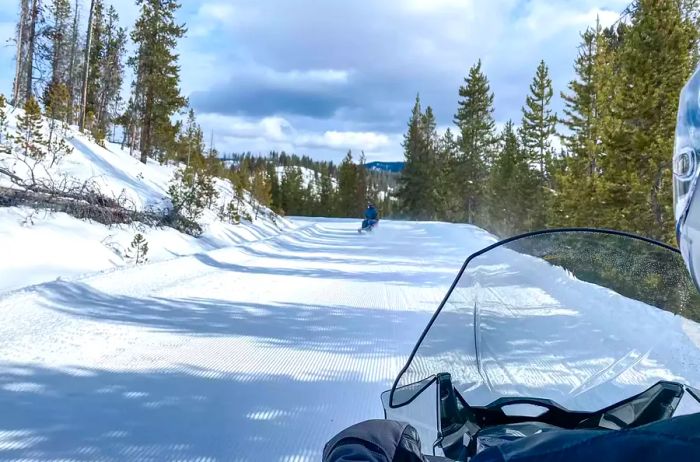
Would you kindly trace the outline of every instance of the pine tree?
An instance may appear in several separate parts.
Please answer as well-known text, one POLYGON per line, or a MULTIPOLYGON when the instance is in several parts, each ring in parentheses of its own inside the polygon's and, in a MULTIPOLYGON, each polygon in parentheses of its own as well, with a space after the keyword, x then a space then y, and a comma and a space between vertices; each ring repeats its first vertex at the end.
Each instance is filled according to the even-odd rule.
POLYGON ((459 129, 459 138, 460 156, 453 169, 455 179, 454 184, 457 190, 455 195, 462 198, 461 217, 471 223, 484 223, 482 206, 484 191, 483 186, 488 174, 488 168, 496 139, 493 112, 494 95, 491 91, 487 78, 481 69, 481 60, 471 68, 463 86, 459 90, 460 97, 458 110, 454 120, 459 129))
POLYGON ((48 96, 49 103, 46 108, 46 115, 48 123, 48 131, 47 150, 50 160, 50 167, 52 167, 64 157, 70 154, 73 150, 69 145, 65 135, 68 127, 64 121, 67 120, 70 109, 69 95, 67 86, 62 83, 58 83, 52 87, 48 96))
POLYGON ((178 142, 179 146, 177 150, 173 151, 169 157, 176 161, 186 163, 186 165, 190 165, 194 164, 203 166, 204 162, 204 153, 205 149, 204 140, 204 135, 203 131, 197 122, 194 110, 190 109, 185 123, 180 131, 178 142))
POLYGON ((341 217, 356 217, 358 208, 357 197, 357 167, 353 161, 352 152, 349 150, 339 167, 338 176, 338 215, 341 217))
POLYGON ((280 211, 282 207, 280 184, 279 177, 274 163, 268 162, 266 167, 267 169, 267 175, 269 179, 270 185, 270 204, 271 208, 275 211, 280 211))
POLYGON ((333 186, 332 178, 328 166, 322 163, 319 180, 319 213, 323 216, 328 216, 326 217, 334 216, 335 208, 334 206, 336 198, 335 190, 333 186))
POLYGON ((25 102, 31 100, 34 96, 34 72, 36 65, 35 61, 37 57, 36 54, 39 47, 40 31, 40 26, 43 21, 43 9, 41 4, 41 0, 31 0, 29 34, 27 53, 26 76, 26 87, 25 102))
POLYGON ((105 28, 104 5, 102 0, 94 0, 94 5, 92 15, 91 45, 89 50, 87 50, 89 74, 87 86, 87 90, 86 111, 92 113, 97 120, 99 101, 101 89, 104 83, 104 76, 102 72, 102 63, 105 58, 105 28))
POLYGON ((91 103, 96 118, 95 122, 98 130, 103 133, 107 133, 116 115, 115 106, 119 103, 124 71, 124 56, 127 37, 125 28, 119 27, 119 17, 115 8, 111 5, 106 14, 101 13, 97 16, 102 18, 99 30, 95 32, 95 39, 96 44, 91 59, 98 59, 91 63, 94 69, 91 73, 99 83, 94 86, 91 103))
POLYGON ((126 258, 130 260, 137 265, 146 263, 148 260, 147 254, 149 249, 147 240, 145 238, 141 233, 137 233, 134 237, 126 254, 126 258))
POLYGON ((462 204, 461 198, 457 196, 454 184, 457 179, 455 173, 457 169, 460 152, 458 142, 455 138, 450 128, 448 128, 443 136, 439 141, 437 156, 436 176, 434 180, 436 192, 436 207, 438 219, 452 221, 458 217, 462 204))
POLYGON ((600 126, 602 117, 599 96, 601 92, 601 78, 602 72, 599 49, 603 40, 601 27, 598 23, 595 29, 588 29, 582 36, 582 41, 574 67, 577 78, 569 83, 569 93, 562 93, 562 98, 565 104, 563 123, 568 129, 568 135, 562 137, 567 148, 567 156, 562 159, 562 169, 554 175, 557 187, 552 215, 550 223, 557 226, 601 226, 599 219, 596 187, 600 170, 599 161, 601 154, 600 126))
POLYGON ((301 172, 298 167, 292 166, 284 168, 284 173, 281 184, 281 192, 282 208, 287 215, 298 215, 303 214, 305 189, 303 183, 301 172))
POLYGON ((140 123, 140 140, 141 162, 146 163, 148 158, 154 158, 162 154, 173 139, 171 116, 185 106, 186 100, 180 93, 180 81, 178 56, 175 52, 177 40, 183 36, 186 29, 175 22, 175 13, 180 5, 174 0, 137 0, 137 5, 141 6, 141 16, 137 21, 131 35, 132 40, 137 48, 137 53, 129 61, 135 72, 134 101, 140 123))
POLYGON ((271 184, 267 177, 265 170, 258 170, 254 175, 252 183, 252 190, 251 192, 255 200, 254 209, 254 219, 257 220, 257 219, 262 207, 269 207, 271 200, 271 184))
POLYGON ((438 191, 436 187, 440 173, 437 168, 438 155, 438 144, 436 130, 436 122, 431 108, 428 106, 424 114, 421 110, 420 96, 417 96, 408 125, 408 130, 404 137, 403 147, 404 149, 405 165, 401 174, 398 195, 403 213, 411 218, 423 220, 435 219, 438 207, 438 191))
POLYGON ((45 157, 46 140, 44 138, 42 131, 42 116, 40 107, 36 100, 32 97, 27 100, 24 107, 24 113, 17 116, 17 132, 13 139, 18 145, 21 153, 25 156, 39 161, 45 157))
POLYGON ((200 169, 192 167, 186 167, 177 170, 170 184, 168 191, 172 207, 171 216, 174 217, 172 225, 183 232, 196 236, 200 235, 202 231, 201 226, 197 223, 210 201, 209 193, 214 189, 213 179, 200 169))
POLYGON ((681 9, 688 3, 675 0, 637 0, 632 6, 629 24, 623 34, 621 43, 614 51, 613 69, 614 79, 607 79, 606 103, 609 112, 601 134, 604 156, 599 160, 602 170, 599 199, 602 208, 600 212, 608 225, 672 242, 674 238, 674 214, 672 208, 672 181, 670 154, 673 150, 678 94, 691 73, 697 60, 698 31, 691 19, 692 13, 681 9))
POLYGON ((69 68, 69 48, 71 17, 71 7, 70 0, 52 0, 49 10, 49 14, 51 18, 51 23, 46 29, 45 34, 50 41, 51 65, 51 77, 50 82, 46 89, 45 98, 45 104, 50 106, 51 102, 46 98, 50 97, 53 88, 59 85, 66 85, 69 80, 68 70, 69 68))
POLYGON ((501 135, 500 149, 498 149, 490 173, 488 185, 488 196, 490 227, 497 235, 504 237, 531 230, 538 225, 533 222, 533 207, 532 198, 539 186, 536 174, 531 170, 528 157, 517 136, 512 121, 508 121, 505 126, 501 135))
POLYGON ((80 46, 80 13, 79 0, 75 0, 73 11, 73 18, 71 27, 70 46, 68 57, 67 83, 69 92, 69 97, 71 108, 67 122, 71 124, 74 122, 76 114, 75 109, 80 107, 81 76, 79 72, 81 67, 79 52, 80 46))
POLYGON ((356 170, 356 213, 359 214, 364 210, 368 200, 368 183, 367 172, 365 167, 366 159, 364 152, 361 152, 356 170))
POLYGON ((4 146, 7 141, 8 135, 8 121, 7 112, 8 110, 7 101, 4 94, 0 94, 0 146, 4 146))
POLYGON ((91 62, 91 51, 93 44, 93 34, 96 3, 100 0, 91 0, 90 5, 87 28, 84 53, 84 59, 82 65, 82 83, 80 93, 80 107, 78 125, 81 132, 85 131, 87 115, 92 112, 88 110, 88 104, 91 62))
POLYGON ((28 38, 30 23, 30 0, 20 0, 19 17, 16 27, 16 35, 15 40, 16 44, 15 63, 15 75, 13 85, 12 97, 11 101, 14 106, 21 106, 26 91, 25 84, 27 57, 28 38))
POLYGON ((551 167, 552 156, 551 137, 555 135, 557 118, 550 108, 553 94, 552 82, 549 76, 549 71, 544 61, 541 61, 530 86, 530 93, 526 98, 525 107, 522 108, 523 119, 520 133, 523 145, 527 151, 532 163, 538 166, 543 184, 551 185, 549 171, 551 167))

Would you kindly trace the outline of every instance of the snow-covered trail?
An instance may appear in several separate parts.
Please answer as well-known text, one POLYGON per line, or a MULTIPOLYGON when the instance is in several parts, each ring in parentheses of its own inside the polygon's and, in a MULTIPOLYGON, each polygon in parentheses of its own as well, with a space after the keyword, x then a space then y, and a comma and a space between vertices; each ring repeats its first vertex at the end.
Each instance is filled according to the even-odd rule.
POLYGON ((55 281, 0 296, 0 459, 83 460, 319 460, 324 442, 338 430, 360 420, 382 416, 379 393, 388 388, 466 256, 494 240, 481 230, 466 225, 384 222, 372 235, 357 235, 358 220, 298 220, 299 230, 255 243, 97 275, 76 281, 55 281))

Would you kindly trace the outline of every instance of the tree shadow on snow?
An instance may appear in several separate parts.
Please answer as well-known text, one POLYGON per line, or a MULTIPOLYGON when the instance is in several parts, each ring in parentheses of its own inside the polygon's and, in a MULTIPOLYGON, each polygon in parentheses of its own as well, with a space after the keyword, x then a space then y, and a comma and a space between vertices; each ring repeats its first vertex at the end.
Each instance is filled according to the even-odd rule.
POLYGON ((0 428, 2 432, 0 459, 65 460, 232 460, 242 461, 320 460, 323 444, 342 428, 367 418, 381 418, 379 395, 389 384, 364 382, 359 377, 318 377, 303 381, 281 375, 246 375, 221 373, 184 367, 173 371, 123 372, 77 368, 58 370, 19 364, 1 364, 0 369, 0 428))
POLYGON ((274 347, 292 346, 298 349, 349 354, 356 356, 370 355, 374 357, 407 354, 415 340, 415 336, 396 344, 393 330, 426 325, 430 313, 405 311, 383 310, 345 306, 320 306, 284 303, 266 304, 244 303, 210 299, 177 299, 154 297, 143 298, 107 294, 82 283, 54 282, 37 288, 47 308, 87 319, 134 325, 170 332, 198 336, 238 336, 257 337, 259 342, 274 347))
POLYGON ((276 267, 246 266, 218 260, 207 254, 197 254, 192 257, 204 264, 222 270, 240 273, 258 274, 334 280, 341 279, 359 282, 381 283, 394 285, 427 287, 446 286, 453 281, 457 271, 450 271, 442 272, 422 270, 418 271, 398 270, 379 270, 375 267, 371 270, 358 269, 354 271, 344 271, 336 269, 312 268, 282 268, 276 267))

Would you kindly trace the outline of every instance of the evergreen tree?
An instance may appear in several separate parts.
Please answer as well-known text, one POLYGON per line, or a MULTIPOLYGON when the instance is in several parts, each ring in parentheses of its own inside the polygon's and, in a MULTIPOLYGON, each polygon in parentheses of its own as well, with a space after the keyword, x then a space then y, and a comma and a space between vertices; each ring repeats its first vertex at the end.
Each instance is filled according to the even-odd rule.
POLYGON ((530 88, 530 93, 526 98, 525 107, 522 108, 523 119, 520 133, 523 145, 527 151, 532 163, 538 167, 543 184, 552 185, 549 181, 549 171, 551 167, 552 156, 551 137, 555 135, 557 118, 550 108, 553 93, 552 82, 549 76, 549 72, 545 62, 541 60, 530 88))
POLYGON ((68 116, 67 122, 73 124, 76 115, 75 109, 80 107, 80 100, 81 78, 79 71, 81 66, 79 53, 80 47, 80 13, 79 0, 75 0, 73 11, 73 16, 70 35, 70 45, 68 55, 67 84, 69 92, 69 98, 71 110, 68 116))
POLYGON ((275 211, 280 211, 282 207, 281 193, 279 177, 275 165, 271 162, 267 162, 267 175, 269 179, 270 185, 270 204, 271 208, 275 211))
POLYGON ((180 6, 175 0, 137 0, 137 5, 141 6, 141 16, 137 21, 131 35, 132 40, 137 48, 136 54, 129 61, 135 71, 134 101, 140 126, 140 140, 141 162, 146 163, 148 158, 154 158, 163 154, 164 150, 172 141, 174 136, 170 117, 186 105, 186 99, 180 95, 180 81, 178 56, 175 52, 177 40, 185 34, 185 28, 175 22, 175 13, 180 6))
POLYGON ((613 69, 614 79, 606 79, 608 86, 604 95, 609 109, 601 134, 604 156, 600 159, 601 175, 599 199, 602 208, 600 212, 607 225, 671 242, 674 238, 674 214, 672 208, 672 179, 670 154, 673 150, 678 94, 693 70, 697 60, 698 30, 691 18, 693 13, 682 9, 689 3, 676 0, 637 0, 632 5, 629 24, 623 34, 621 43, 614 51, 613 69))
POLYGON ((402 212, 410 218, 425 220, 435 219, 438 201, 436 184, 439 174, 436 167, 437 165, 438 149, 435 118, 429 106, 423 114, 421 108, 420 97, 417 96, 408 125, 408 130, 404 137, 403 147, 404 149, 405 165, 399 180, 400 185, 398 193, 402 212))
POLYGON ((91 77, 88 89, 88 111, 94 113, 96 127, 93 131, 104 136, 108 131, 116 115, 115 107, 121 98, 120 93, 123 80, 124 68, 124 57, 127 37, 125 28, 119 27, 119 17, 116 10, 112 5, 104 14, 102 2, 98 1, 95 8, 93 47, 90 54, 91 77))
POLYGON ((356 217, 358 208, 357 197, 357 167, 353 161, 352 154, 349 150, 339 167, 338 178, 338 193, 337 208, 339 217, 356 217))
POLYGON ((455 181, 454 185, 457 189, 455 195, 463 199, 459 218, 464 219, 471 223, 484 223, 482 206, 484 191, 483 187, 488 174, 488 167, 496 139, 493 112, 494 95, 491 91, 487 78, 481 69, 481 60, 471 68, 463 86, 459 90, 459 107, 454 121, 459 129, 459 138, 460 156, 453 169, 455 181))
POLYGON ((89 76, 87 86, 87 90, 86 111, 94 115, 98 114, 99 100, 104 77, 101 67, 105 57, 105 36, 106 32, 104 13, 104 4, 102 0, 94 0, 92 20, 92 30, 91 45, 87 55, 88 59, 89 76))
POLYGON ((361 214, 364 210, 368 200, 368 181, 366 169, 365 167, 366 159, 364 152, 361 152, 356 170, 356 213, 361 214))
POLYGON ((40 106, 33 97, 28 99, 24 106, 24 113, 17 116, 16 135, 12 137, 18 147, 23 156, 38 160, 44 159, 45 155, 46 139, 45 141, 42 131, 42 116, 40 106))
POLYGON ((303 213, 305 192, 302 175, 298 167, 292 166, 284 168, 284 173, 281 184, 281 188, 282 210, 288 215, 300 215, 303 213))
POLYGON ((568 152, 563 161, 562 169, 555 175, 557 190, 553 212, 550 222, 557 226, 602 226, 599 221, 596 187, 600 169, 598 164, 601 153, 600 131, 601 119, 601 111, 599 97, 601 93, 601 65, 599 48, 603 41, 602 30, 598 23, 595 29, 588 29, 582 36, 582 41, 574 67, 577 78, 569 83, 569 93, 562 93, 562 98, 565 104, 563 123, 568 129, 569 133, 563 137, 568 152))
POLYGON ((326 217, 334 216, 335 212, 335 203, 336 197, 335 190, 333 186, 333 182, 327 165, 322 164, 319 179, 319 213, 323 216, 328 216, 326 217))
POLYGON ((262 207, 269 207, 271 200, 271 183, 267 177, 267 174, 265 170, 258 170, 254 175, 252 183, 252 189, 251 193, 256 202, 254 204, 254 218, 256 221, 262 207))
POLYGON ((532 197, 538 188, 537 178, 529 165, 529 160, 517 137, 512 121, 508 121, 502 132, 500 147, 494 160, 490 173, 488 185, 488 195, 490 227, 497 235, 504 237, 533 229, 533 208, 532 197))
POLYGON ((147 254, 149 249, 147 240, 145 238, 141 233, 137 233, 134 237, 126 254, 126 258, 132 262, 137 265, 146 263, 148 260, 147 254))
POLYGON ((47 152, 50 158, 50 167, 52 167, 64 157, 74 151, 69 145, 65 135, 68 127, 64 121, 68 118, 70 107, 68 88, 65 84, 60 83, 53 86, 48 96, 50 103, 46 108, 46 114, 49 130, 47 144, 47 152))
POLYGON ((204 211, 211 201, 213 186, 213 179, 202 170, 192 167, 184 167, 176 171, 173 179, 170 184, 168 191, 172 206, 172 225, 181 231, 198 237, 202 231, 201 227, 197 222, 201 217, 204 211))
POLYGON ((185 123, 180 131, 178 142, 178 149, 172 151, 169 157, 176 161, 186 163, 187 166, 192 164, 203 165, 204 161, 204 135, 203 131, 197 122, 194 110, 190 109, 185 123))
POLYGON ((69 53, 71 17, 71 5, 69 0, 52 0, 49 7, 50 25, 45 29, 44 33, 50 41, 49 50, 51 57, 51 77, 44 97, 45 105, 50 105, 50 95, 54 87, 58 85, 67 85, 70 77, 68 74, 69 64, 69 53))
POLYGON ((0 94, 0 146, 4 146, 7 140, 8 134, 8 123, 7 112, 8 110, 7 101, 4 94, 0 94))

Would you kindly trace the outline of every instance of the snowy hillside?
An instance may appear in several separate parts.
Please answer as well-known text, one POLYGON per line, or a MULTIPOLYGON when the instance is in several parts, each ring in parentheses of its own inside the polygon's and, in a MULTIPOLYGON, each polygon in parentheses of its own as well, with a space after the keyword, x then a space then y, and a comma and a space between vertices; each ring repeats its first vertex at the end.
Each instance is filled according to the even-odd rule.
MULTIPOLYGON (((143 234, 149 245, 148 257, 151 262, 270 237, 291 226, 289 222, 276 216, 266 209, 252 223, 244 220, 238 225, 222 222, 214 211, 232 199, 234 194, 229 182, 216 180, 218 198, 212 209, 205 210, 201 220, 204 232, 200 238, 189 236, 170 228, 151 228, 135 225, 122 225, 109 227, 93 222, 79 220, 63 213, 54 213, 22 207, 0 207, 0 243, 5 258, 0 267, 0 292, 61 277, 69 277, 84 273, 104 270, 129 264, 125 254, 136 232, 143 234)), ((103 148, 73 127, 60 131, 58 136, 66 141, 69 152, 51 166, 48 160, 36 165, 22 161, 21 154, 0 153, 0 169, 5 169, 26 180, 33 174, 40 181, 55 184, 92 184, 107 197, 119 198, 140 210, 164 210, 170 206, 167 190, 177 168, 175 165, 162 165, 152 160, 146 166, 117 144, 109 143, 103 148)), ((242 203, 241 215, 255 216, 248 193, 242 203)), ((20 110, 15 110, 9 117, 7 132, 13 133, 20 110)), ((0 174, 0 187, 16 188, 7 175, 0 174)), ((43 129, 47 137, 47 121, 43 129)))

